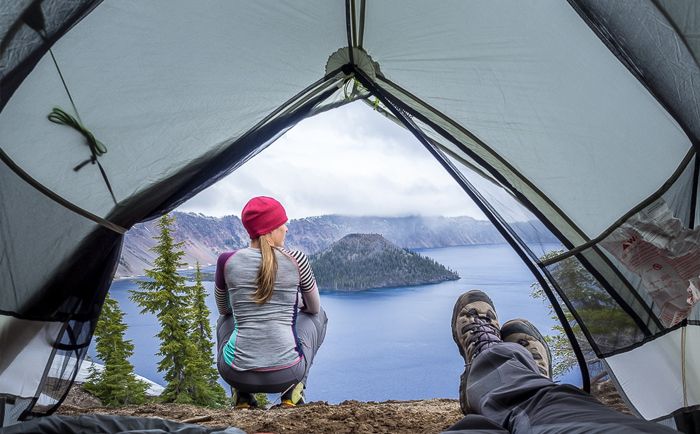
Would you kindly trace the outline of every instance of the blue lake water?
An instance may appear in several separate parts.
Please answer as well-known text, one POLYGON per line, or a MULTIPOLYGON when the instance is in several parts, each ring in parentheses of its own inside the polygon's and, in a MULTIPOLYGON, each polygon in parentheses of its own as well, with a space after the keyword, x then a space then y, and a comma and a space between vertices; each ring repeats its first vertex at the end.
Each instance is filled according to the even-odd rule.
MULTIPOLYGON (((463 362, 451 337, 450 322, 454 301, 465 290, 480 288, 489 294, 496 306, 501 323, 516 317, 528 318, 545 334, 550 334, 555 323, 549 316, 545 303, 530 296, 533 277, 508 245, 478 245, 433 249, 425 249, 418 251, 457 271, 461 280, 430 285, 372 290, 352 293, 321 292, 322 304, 329 317, 326 339, 317 356, 310 374, 306 394, 308 400, 321 400, 336 403, 349 399, 366 401, 403 400, 458 397, 458 380, 463 368, 463 362)), ((159 327, 154 315, 138 313, 140 309, 129 300, 129 290, 137 287, 134 279, 115 281, 110 290, 111 295, 119 302, 129 327, 125 336, 136 345, 132 359, 137 374, 162 384, 162 376, 156 369, 159 341, 154 337, 159 327)), ((213 282, 203 282, 209 293, 208 303, 212 312, 211 321, 213 330, 216 319, 213 282)), ((558 380, 578 385, 581 375, 575 371, 558 380)), ((94 358, 94 347, 89 354, 94 358)))

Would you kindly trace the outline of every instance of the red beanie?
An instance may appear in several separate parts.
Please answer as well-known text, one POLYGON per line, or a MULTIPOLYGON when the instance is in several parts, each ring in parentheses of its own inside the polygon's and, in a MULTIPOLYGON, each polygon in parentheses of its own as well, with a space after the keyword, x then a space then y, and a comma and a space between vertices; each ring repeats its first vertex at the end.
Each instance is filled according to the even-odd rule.
POLYGON ((243 209, 241 216, 242 224, 249 234, 250 238, 254 239, 260 236, 271 232, 286 223, 288 219, 285 211, 282 205, 276 200, 270 197, 262 196, 251 198, 243 209))

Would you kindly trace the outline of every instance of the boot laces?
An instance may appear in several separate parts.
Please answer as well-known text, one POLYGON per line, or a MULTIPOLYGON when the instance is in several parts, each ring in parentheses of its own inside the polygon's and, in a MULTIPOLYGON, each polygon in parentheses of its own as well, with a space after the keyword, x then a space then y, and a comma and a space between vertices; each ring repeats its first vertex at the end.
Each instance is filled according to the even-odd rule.
POLYGON ((472 314, 473 322, 464 326, 462 330, 463 334, 466 338, 465 347, 472 347, 472 357, 477 355, 486 348, 501 342, 500 331, 496 325, 492 323, 492 319, 488 316, 472 314))

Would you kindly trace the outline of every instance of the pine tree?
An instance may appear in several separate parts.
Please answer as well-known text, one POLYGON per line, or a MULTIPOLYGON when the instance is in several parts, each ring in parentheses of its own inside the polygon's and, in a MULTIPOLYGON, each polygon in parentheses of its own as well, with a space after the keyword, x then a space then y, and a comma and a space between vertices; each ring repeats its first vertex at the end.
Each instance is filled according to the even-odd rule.
POLYGON ((104 370, 99 370, 91 368, 88 380, 84 385, 85 389, 100 398, 105 405, 114 406, 133 404, 142 404, 145 400, 145 392, 148 388, 148 384, 136 378, 133 371, 133 365, 127 360, 133 353, 134 345, 129 341, 124 339, 124 333, 127 327, 123 320, 124 315, 116 301, 108 295, 103 305, 101 315, 95 330, 97 356, 104 362, 104 370))
POLYGON ((160 325, 160 331, 157 335, 161 343, 157 355, 161 356, 157 371, 163 372, 166 385, 161 397, 166 402, 191 403, 190 391, 192 390, 191 381, 187 367, 196 359, 196 350, 190 339, 190 330, 187 312, 189 292, 185 284, 185 278, 177 273, 177 269, 185 264, 180 261, 185 252, 181 249, 183 242, 175 243, 170 228, 175 219, 166 215, 159 220, 160 234, 155 238, 158 242, 152 250, 157 253, 152 269, 146 270, 146 276, 152 280, 137 282, 141 290, 131 290, 131 299, 142 307, 141 313, 155 313, 160 325))
POLYGON ((195 285, 190 287, 191 301, 190 317, 191 335, 191 340, 196 350, 197 357, 189 367, 191 382, 193 402, 202 405, 217 405, 225 403, 226 397, 224 390, 217 382, 219 375, 217 369, 213 367, 214 361, 212 354, 213 343, 211 327, 209 321, 210 311, 206 304, 206 292, 202 282, 202 277, 199 263, 196 263, 195 285))

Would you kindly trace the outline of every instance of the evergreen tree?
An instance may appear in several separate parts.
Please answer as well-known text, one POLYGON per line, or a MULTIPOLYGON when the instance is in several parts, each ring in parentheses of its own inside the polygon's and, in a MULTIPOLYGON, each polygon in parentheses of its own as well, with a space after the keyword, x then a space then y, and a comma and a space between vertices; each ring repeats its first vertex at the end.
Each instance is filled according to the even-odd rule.
POLYGON ((189 316, 191 329, 191 340, 195 348, 197 357, 189 367, 192 391, 191 391, 193 402, 203 405, 216 405, 225 403, 226 397, 224 390, 217 382, 219 375, 217 370, 214 366, 212 351, 214 345, 211 327, 209 321, 210 311, 206 304, 206 292, 202 282, 202 276, 199 263, 196 263, 195 285, 190 287, 191 301, 191 307, 189 316))
POLYGON ((163 372, 166 385, 161 397, 166 402, 191 403, 192 378, 189 374, 192 368, 188 368, 196 359, 196 350, 190 338, 190 330, 187 312, 189 292, 185 284, 185 278, 177 273, 177 269, 185 264, 180 261, 185 252, 181 248, 184 243, 174 243, 170 228, 175 219, 166 215, 159 220, 158 226, 161 232, 155 238, 158 242, 152 250, 157 253, 152 269, 146 270, 146 276, 152 280, 137 282, 141 290, 131 290, 131 299, 142 307, 141 313, 155 313, 160 325, 160 332, 156 335, 160 340, 158 371, 163 372))
POLYGON ((101 399, 104 405, 113 406, 132 404, 142 404, 145 400, 145 392, 148 388, 148 384, 136 378, 133 371, 133 366, 128 360, 133 353, 134 345, 123 337, 127 327, 123 320, 124 315, 117 302, 108 295, 103 305, 101 314, 95 330, 97 356, 104 362, 104 370, 99 370, 92 367, 87 381, 84 386, 86 390, 92 393, 101 399))

